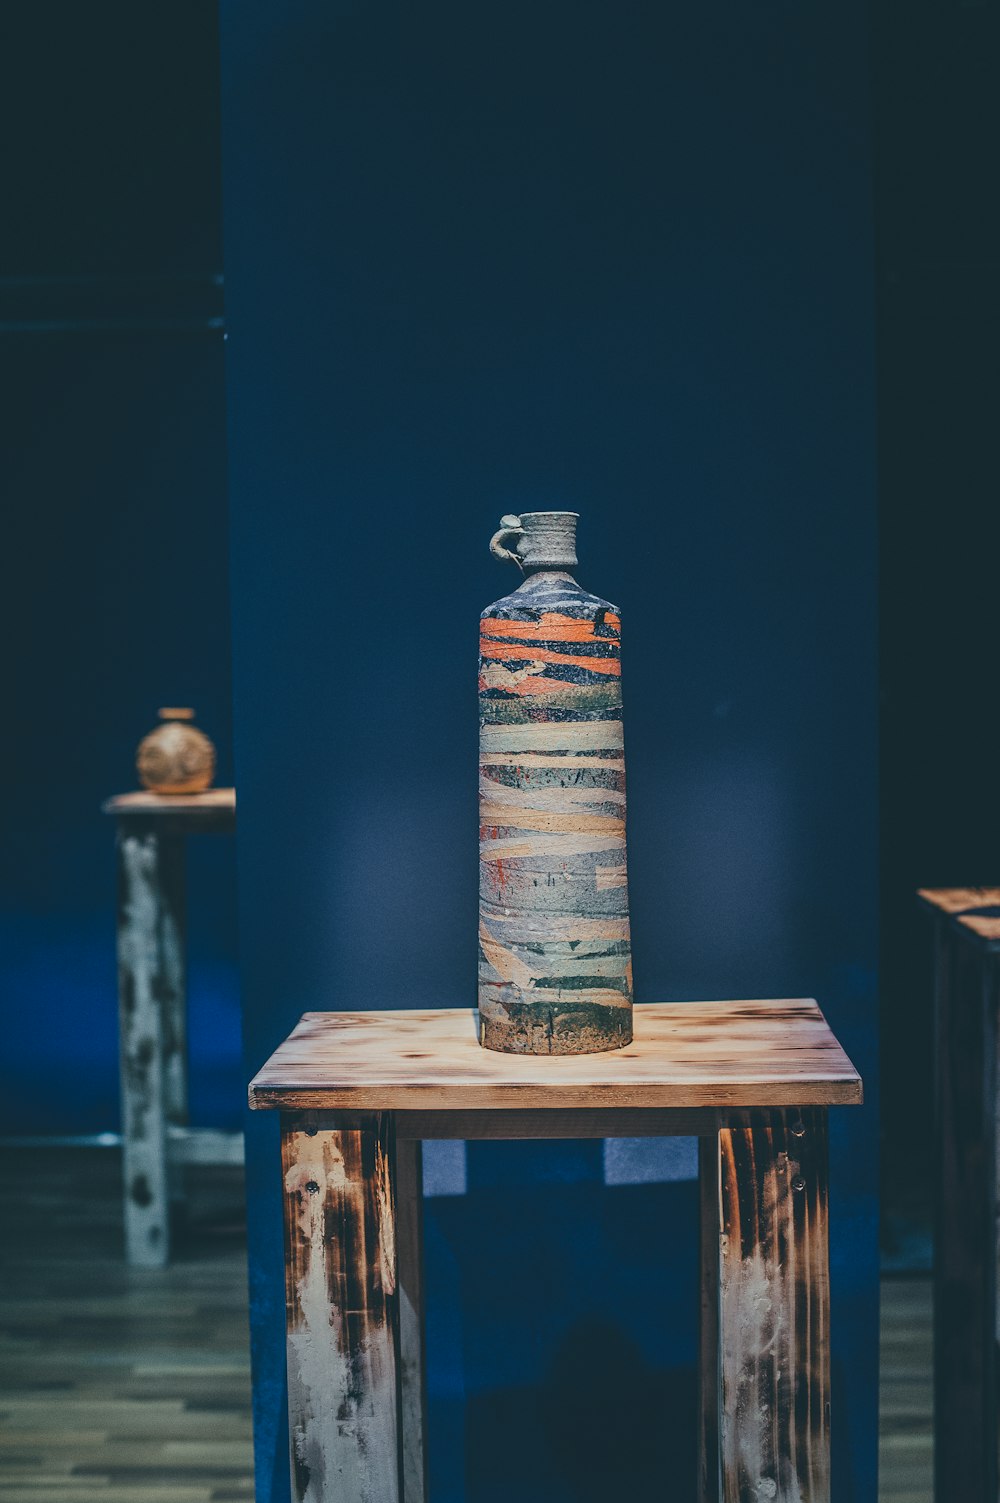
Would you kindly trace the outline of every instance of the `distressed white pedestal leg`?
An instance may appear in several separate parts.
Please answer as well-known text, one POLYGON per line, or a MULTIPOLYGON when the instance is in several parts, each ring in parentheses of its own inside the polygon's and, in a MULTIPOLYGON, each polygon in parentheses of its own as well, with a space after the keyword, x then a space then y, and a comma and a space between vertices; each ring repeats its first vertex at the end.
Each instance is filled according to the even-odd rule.
POLYGON ((283 1120, 282 1157, 284 1191, 287 1351, 292 1497, 295 1503, 400 1503, 402 1492, 399 1411, 399 1302, 397 1288, 394 1136, 391 1116, 372 1114, 345 1128, 316 1127, 306 1116, 283 1120))
POLYGON ((171 1200, 176 1203, 184 1200, 184 1163, 179 1155, 170 1155, 169 1132, 171 1128, 186 1128, 189 1122, 187 1048, 185 847, 182 835, 159 833, 160 945, 160 982, 163 1025, 164 1106, 168 1135, 168 1172, 171 1200))
POLYGON ((830 1503, 830 1339, 826 1111, 815 1109, 748 1112, 745 1126, 724 1128, 719 1135, 719 1449, 721 1503, 830 1503))
POLYGON ((169 1257, 169 1195, 165 1101, 164 998, 176 973, 176 929, 164 906, 161 862, 162 838, 153 828, 133 825, 119 829, 118 963, 120 1026, 120 1066, 126 1256, 130 1265, 162 1267, 169 1257))
POLYGON ((396 1216, 399 1295, 403 1503, 427 1503, 426 1424, 426 1382, 425 1378, 423 1252, 422 1220, 423 1210, 422 1145, 419 1140, 396 1140, 396 1216))

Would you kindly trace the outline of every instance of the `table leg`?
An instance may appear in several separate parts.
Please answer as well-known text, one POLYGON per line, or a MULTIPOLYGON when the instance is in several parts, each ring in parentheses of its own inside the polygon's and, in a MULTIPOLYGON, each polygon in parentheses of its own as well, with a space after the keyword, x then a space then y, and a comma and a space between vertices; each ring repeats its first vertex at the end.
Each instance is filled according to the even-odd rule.
POLYGON ((399 1302, 397 1292, 394 1131, 391 1115, 372 1115, 352 1128, 319 1128, 306 1117, 283 1118, 282 1159, 284 1190, 287 1348, 292 1500, 296 1503, 401 1503, 399 1427, 399 1302))
POLYGON ((164 920, 160 835, 153 829, 131 826, 118 831, 118 952, 121 1108, 123 1141, 124 1215, 127 1261, 138 1266, 163 1266, 169 1257, 169 1200, 165 1100, 163 996, 165 991, 164 920))
POLYGON ((700 1233, 700 1347, 699 1374, 699 1486, 698 1503, 720 1503, 719 1452, 720 1373, 719 1366, 719 1161, 719 1141, 716 1133, 699 1139, 700 1233))
POLYGON ((426 1397, 424 1328, 422 1143, 418 1140, 396 1140, 396 1214, 399 1300, 403 1503, 426 1503, 428 1494, 426 1447, 426 1397))
MULTIPOLYGON (((189 1119, 188 1104, 186 1029, 186 927, 185 856, 183 836, 162 833, 159 838, 161 916, 160 921, 161 991, 163 1018, 164 1102, 167 1127, 186 1127, 189 1119)), ((171 1199, 183 1199, 183 1162, 170 1162, 168 1141, 168 1161, 171 1199)))
POLYGON ((725 1128, 719 1135, 719 1436, 722 1503, 830 1503, 829 1354, 829 1284, 826 1111, 820 1109, 749 1113, 745 1126, 725 1128))
POLYGON ((997 963, 952 932, 948 921, 938 921, 935 948, 937 1116, 936 1131, 936 1198, 934 1276, 934 1334, 935 1496, 939 1503, 997 1503, 997 1462, 996 1247, 995 1241, 996 1141, 995 1135, 997 963))

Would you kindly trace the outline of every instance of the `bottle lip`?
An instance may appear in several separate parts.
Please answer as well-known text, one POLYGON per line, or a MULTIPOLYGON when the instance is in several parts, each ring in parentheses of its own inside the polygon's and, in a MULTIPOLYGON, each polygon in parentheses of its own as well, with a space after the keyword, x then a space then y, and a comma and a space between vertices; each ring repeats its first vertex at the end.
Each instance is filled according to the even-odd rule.
POLYGON ((195 717, 195 712, 193 708, 183 707, 166 707, 158 709, 158 714, 161 719, 168 721, 193 721, 195 717))
POLYGON ((542 511, 522 512, 519 514, 522 520, 527 517, 551 516, 554 517, 571 517, 579 519, 580 514, 574 511, 564 510, 548 510, 542 511))

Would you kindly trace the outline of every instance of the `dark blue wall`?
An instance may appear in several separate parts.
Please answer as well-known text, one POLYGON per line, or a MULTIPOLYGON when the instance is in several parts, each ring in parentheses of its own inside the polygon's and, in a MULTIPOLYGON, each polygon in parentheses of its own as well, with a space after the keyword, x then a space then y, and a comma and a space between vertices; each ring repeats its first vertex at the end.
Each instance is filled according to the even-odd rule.
MULTIPOLYGON (((222 43, 235 698, 246 1069, 254 1070, 306 1008, 473 1005, 476 913, 476 628, 479 609, 511 586, 484 550, 501 511, 567 505, 582 513, 580 582, 622 605, 637 999, 816 995, 867 1079, 869 1106, 833 1119, 835 1469, 837 1503, 875 1500, 876 1390, 875 566, 871 232, 864 7, 540 5, 223 2, 222 43)), ((468 1151, 465 1193, 428 1202, 432 1491, 436 1503, 660 1496, 693 1498, 695 1238, 692 1184, 607 1185, 600 1145, 477 1145, 468 1151), (609 1406, 626 1441, 623 1459, 603 1452, 590 1418, 609 1406)), ((277 1122, 251 1121, 248 1165, 260 1500, 286 1497, 277 1122)))
MULTIPOLYGON (((0 53, 0 134, 4 141, 4 228, 0 243, 0 386, 3 414, 3 567, 0 620, 4 667, 0 829, 0 1134, 84 1133, 116 1128, 118 1116, 114 834, 99 805, 111 793, 135 786, 134 749, 164 703, 191 703, 219 747, 219 781, 232 780, 224 422, 217 32, 213 8, 197 0, 156 8, 109 0, 94 8, 60 0, 52 5, 5 7, 0 53)), ((198 839, 190 858, 192 1108, 197 1121, 235 1126, 243 1099, 235 957, 235 861, 232 841, 198 839)))
MULTIPOLYGON (((5 478, 9 504, 0 623, 5 642, 8 706, 17 705, 5 736, 3 829, 0 844, 0 1008, 3 1018, 1 1133, 86 1133, 118 1127, 114 826, 99 810, 106 796, 135 786, 134 749, 162 703, 191 703, 220 748, 219 781, 232 781, 221 333, 97 329, 41 335, 19 332, 0 342, 0 376, 8 375, 6 414, 15 443, 5 478)), ((199 836, 189 843, 191 1105, 195 1121, 236 1127, 242 1102, 233 841, 199 836)))
POLYGON ((1000 549, 1000 485, 995 416, 1000 404, 1000 218, 995 197, 982 189, 994 174, 1000 115, 995 63, 1000 54, 1000 7, 971 5, 944 12, 933 0, 912 0, 903 14, 890 2, 873 7, 877 114, 878 369, 880 531, 881 901, 880 1014, 885 1047, 882 1089, 885 1249, 896 1263, 913 1258, 914 1230, 922 1230, 927 1263, 934 1189, 933 976, 931 925, 913 897, 916 887, 994 885, 1000 874, 1000 806, 993 749, 1000 739, 1000 701, 996 693, 996 565, 1000 549))

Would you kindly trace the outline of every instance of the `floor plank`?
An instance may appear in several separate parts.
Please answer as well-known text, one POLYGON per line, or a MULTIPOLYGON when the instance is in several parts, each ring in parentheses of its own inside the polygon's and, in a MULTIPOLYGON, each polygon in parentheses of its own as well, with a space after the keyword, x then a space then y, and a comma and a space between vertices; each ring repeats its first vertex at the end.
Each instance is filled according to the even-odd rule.
POLYGON ((3 1149, 0 1165, 0 1503, 238 1503, 253 1497, 242 1170, 189 1167, 190 1207, 178 1231, 175 1261, 165 1270, 129 1270, 124 1263, 117 1151, 99 1148, 3 1149))
POLYGON ((883 1279, 881 1297, 880 1416, 880 1503, 933 1503, 932 1387, 932 1287, 930 1278, 924 1274, 913 1278, 895 1277, 883 1279))

